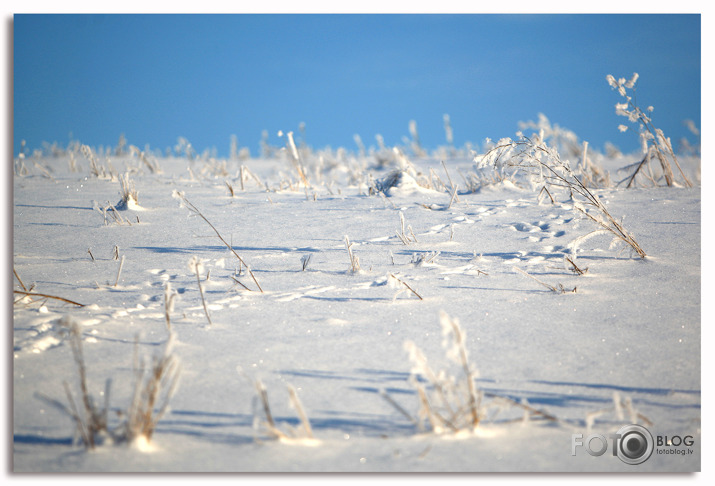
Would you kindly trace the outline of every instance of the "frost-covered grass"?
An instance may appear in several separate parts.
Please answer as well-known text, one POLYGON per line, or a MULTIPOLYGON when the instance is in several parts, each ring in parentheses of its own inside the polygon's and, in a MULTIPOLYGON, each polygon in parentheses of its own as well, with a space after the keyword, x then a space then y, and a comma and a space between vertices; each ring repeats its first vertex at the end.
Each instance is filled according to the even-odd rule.
MULTIPOLYGON (((217 159, 197 154, 186 140, 178 154, 167 156, 133 149, 120 153, 75 145, 54 154, 29 156, 14 161, 14 272, 13 465, 16 471, 685 471, 700 470, 700 216, 699 157, 679 157, 679 164, 695 187, 626 187, 614 185, 616 169, 630 165, 638 156, 602 154, 570 139, 542 118, 537 142, 569 164, 572 185, 544 184, 542 174, 507 165, 475 164, 500 145, 486 145, 476 152, 450 146, 428 154, 411 126, 412 146, 311 151, 288 134, 285 149, 265 147, 266 157, 217 159), (77 426, 64 382, 77 383, 77 349, 66 330, 67 318, 75 322, 85 368, 85 396, 104 404, 105 379, 112 379, 111 399, 99 410, 109 432, 133 423, 126 405, 151 394, 151 381, 141 380, 131 356, 161 356, 171 337, 170 377, 178 377, 176 392, 147 401, 135 417, 147 417, 152 431, 135 433, 144 439, 104 441, 85 453, 77 426), (647 426, 653 434, 695 436, 692 456, 655 455, 640 466, 628 466, 614 456, 571 455, 571 433, 611 434, 632 421, 647 426), (584 208, 582 186, 600 217, 639 242, 612 247, 584 208), (133 193, 134 204, 117 204, 133 193)), ((175 390, 170 379, 162 389, 175 390)))

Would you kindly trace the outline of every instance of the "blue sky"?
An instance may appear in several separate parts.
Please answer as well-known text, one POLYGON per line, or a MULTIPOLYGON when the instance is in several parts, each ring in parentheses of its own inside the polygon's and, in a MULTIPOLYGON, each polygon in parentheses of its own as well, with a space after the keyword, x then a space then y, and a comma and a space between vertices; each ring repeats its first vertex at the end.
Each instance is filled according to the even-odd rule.
POLYGON ((423 146, 433 148, 444 143, 443 114, 450 114, 456 145, 515 135, 519 121, 535 120, 540 112, 600 150, 608 140, 627 152, 639 147, 635 133, 620 133, 616 127, 627 120, 615 115, 614 106, 621 99, 607 84, 604 76, 628 77, 638 71, 637 103, 654 106, 653 120, 674 142, 685 136, 696 141, 682 122, 691 118, 700 127, 701 107, 701 34, 700 15, 306 15, 39 15, 14 15, 14 154, 24 139, 31 150, 53 141, 65 146, 71 139, 94 146, 114 146, 122 133, 131 144, 163 151, 185 136, 199 152, 214 147, 220 156, 228 155, 232 133, 257 156, 262 130, 268 130, 271 144, 282 144, 276 132, 298 131, 299 123, 305 122, 305 142, 316 148, 327 146, 355 149, 354 134, 359 134, 366 146, 376 145, 375 134, 382 134, 387 145, 401 144, 410 120, 416 120, 423 146))

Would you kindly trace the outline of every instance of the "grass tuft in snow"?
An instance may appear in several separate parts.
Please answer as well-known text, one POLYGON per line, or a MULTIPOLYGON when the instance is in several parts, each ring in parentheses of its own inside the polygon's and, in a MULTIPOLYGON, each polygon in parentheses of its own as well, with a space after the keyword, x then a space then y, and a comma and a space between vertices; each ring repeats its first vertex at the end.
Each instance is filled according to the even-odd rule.
POLYGON ((121 200, 116 204, 116 208, 121 210, 136 207, 138 204, 138 193, 133 182, 129 179, 129 172, 119 177, 119 180, 121 188, 121 200))
MULTIPOLYGON (((134 373, 135 377, 133 397, 126 414, 126 421, 114 434, 120 438, 122 442, 134 443, 138 440, 144 440, 150 442, 157 424, 168 408, 170 399, 177 389, 180 367, 177 360, 171 351, 174 336, 171 332, 162 353, 153 356, 148 368, 143 360, 137 365, 135 358, 134 373)), ((135 349, 139 345, 135 343, 135 349)))
POLYGON ((457 433, 462 430, 473 430, 477 428, 481 418, 479 410, 482 395, 477 389, 475 381, 477 372, 469 361, 465 341, 465 335, 457 320, 442 312, 439 317, 442 326, 443 344, 448 359, 458 365, 462 376, 455 376, 445 370, 437 372, 431 367, 423 353, 413 341, 407 341, 405 345, 412 367, 410 380, 417 392, 419 399, 419 407, 418 418, 413 420, 421 430, 425 430, 425 421, 429 430, 437 434, 445 432, 457 433))
POLYGON ((398 237, 404 245, 408 246, 412 243, 417 243, 417 239, 411 225, 407 225, 407 229, 405 226, 405 220, 403 212, 399 210, 400 224, 400 231, 396 233, 398 237), (406 233, 406 228, 409 233, 410 234, 406 233))
POLYGON ((533 407, 525 400, 518 401, 511 398, 479 390, 476 385, 477 371, 470 361, 466 345, 466 336, 457 319, 441 311, 440 318, 443 339, 442 343, 447 360, 452 363, 452 369, 456 364, 456 372, 448 367, 437 371, 429 363, 422 351, 411 340, 404 343, 412 365, 410 382, 417 391, 419 412, 416 417, 411 414, 393 398, 383 390, 381 396, 421 431, 427 431, 437 434, 448 434, 452 437, 478 433, 478 428, 487 417, 489 409, 496 409, 497 413, 504 406, 519 408, 523 410, 521 421, 527 422, 533 417, 554 422, 560 421, 554 416, 533 407), (484 396, 492 399, 489 403, 483 403, 484 396))
POLYGON ((613 414, 620 423, 627 421, 632 424, 642 424, 649 427, 654 424, 650 419, 635 409, 631 397, 622 398, 618 392, 613 392, 613 406, 608 408, 603 409, 590 412, 586 415, 585 422, 587 433, 591 432, 596 424, 596 419, 604 415, 613 414))
POLYGON ((149 442, 159 421, 167 409, 169 400, 175 391, 178 383, 179 368, 177 359, 170 352, 173 338, 171 335, 161 355, 152 359, 151 367, 147 370, 143 363, 137 364, 136 349, 139 344, 135 344, 134 385, 134 392, 128 407, 117 414, 125 420, 115 427, 110 427, 109 418, 109 408, 111 379, 106 379, 102 406, 90 395, 87 374, 87 364, 84 357, 81 327, 69 317, 65 317, 60 322, 68 336, 77 370, 80 399, 76 399, 68 382, 63 381, 68 405, 37 392, 36 397, 61 410, 72 418, 76 429, 75 437, 88 449, 93 449, 98 446, 112 444, 133 443, 140 439, 149 442))
POLYGON ((289 398, 291 407, 296 411, 300 422, 300 427, 296 428, 289 426, 287 431, 282 430, 277 424, 275 420, 269 403, 267 389, 260 379, 253 380, 258 400, 260 401, 260 414, 257 410, 254 414, 254 425, 265 430, 271 439, 294 444, 315 445, 317 441, 314 436, 310 422, 307 415, 294 387, 288 385, 289 398))

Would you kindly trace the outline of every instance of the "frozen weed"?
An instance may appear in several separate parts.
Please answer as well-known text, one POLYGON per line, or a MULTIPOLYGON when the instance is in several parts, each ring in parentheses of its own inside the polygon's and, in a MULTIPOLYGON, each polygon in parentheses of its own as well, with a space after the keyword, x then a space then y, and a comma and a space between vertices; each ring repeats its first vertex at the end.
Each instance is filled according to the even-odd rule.
POLYGON ((14 174, 21 177, 29 175, 29 171, 25 164, 25 154, 20 152, 18 158, 14 159, 14 174))
POLYGON ((553 421, 559 421, 554 416, 534 408, 524 401, 517 401, 510 398, 479 390, 476 385, 477 371, 469 360, 466 344, 466 336, 457 319, 452 318, 442 311, 440 317, 443 339, 442 343, 447 360, 458 368, 456 372, 448 368, 437 371, 431 367, 422 351, 411 341, 407 341, 405 345, 412 367, 409 381, 417 391, 419 411, 416 418, 384 391, 380 395, 421 431, 429 431, 436 434, 449 433, 454 434, 474 432, 487 416, 488 408, 516 407, 524 410, 523 421, 535 417, 553 421), (483 403, 484 396, 492 399, 490 403, 483 403))
MULTIPOLYGON (((617 115, 626 117, 630 122, 638 125, 640 139, 644 156, 640 162, 626 168, 634 171, 627 179, 627 187, 631 187, 639 174, 644 174, 654 185, 659 181, 651 174, 645 174, 645 167, 650 171, 650 162, 653 157, 658 159, 666 185, 673 186, 676 182, 671 165, 671 161, 676 165, 686 187, 692 187, 692 184, 682 170, 675 154, 670 140, 661 129, 655 127, 650 116, 654 109, 651 105, 646 109, 647 115, 637 104, 635 98, 635 85, 639 77, 638 73, 634 73, 630 80, 623 78, 616 79, 610 74, 606 76, 607 83, 625 99, 625 103, 619 103, 615 105, 617 115), (632 90, 632 95, 628 94, 628 90, 632 90)), ((623 132, 628 130, 627 125, 619 125, 619 130, 623 132)))
POLYGON ((300 428, 288 427, 287 431, 282 430, 275 421, 268 398, 267 389, 260 379, 253 380, 253 382, 256 393, 256 400, 254 400, 254 427, 258 430, 263 429, 267 432, 268 436, 272 439, 290 443, 301 443, 311 445, 316 444, 317 440, 314 437, 311 425, 307 415, 294 387, 288 384, 288 388, 290 405, 297 413, 301 424, 300 428))
POLYGON ((521 130, 529 128, 539 133, 541 138, 555 148, 561 155, 578 162, 573 169, 585 185, 589 187, 611 187, 610 174, 593 160, 598 154, 594 153, 594 157, 588 157, 588 142, 580 142, 578 136, 573 132, 556 124, 552 124, 544 114, 539 113, 537 122, 520 122, 519 126, 521 130))
POLYGON ((408 284, 403 280, 390 273, 388 277, 388 282, 392 288, 398 288, 398 292, 394 295, 393 300, 393 304, 399 295, 404 292, 408 291, 415 295, 419 300, 423 300, 422 296, 417 292, 408 284))
POLYGON ((149 170, 153 174, 161 174, 162 171, 157 161, 153 157, 151 158, 143 151, 142 151, 137 147, 131 144, 129 147, 130 152, 133 157, 137 157, 149 170))
POLYGON ((427 252, 413 253, 410 263, 416 266, 420 266, 422 265, 435 263, 436 258, 440 255, 441 251, 430 251, 432 252, 427 252))
POLYGON ((588 271, 588 267, 583 268, 583 269, 578 266, 575 262, 576 258, 575 257, 564 256, 564 264, 567 269, 578 275, 585 275, 588 271))
POLYGON ((202 285, 200 275, 203 270, 203 265, 198 258, 194 256, 190 259, 189 263, 189 267, 192 272, 195 273, 202 304, 209 326, 213 325, 211 319, 207 304, 205 299, 202 285))
POLYGON ((587 433, 590 433, 596 423, 596 419, 605 415, 612 414, 619 423, 626 421, 632 424, 643 424, 647 426, 652 426, 653 422, 646 416, 636 410, 630 397, 621 398, 621 396, 618 392, 614 392, 612 399, 614 406, 594 411, 587 413, 585 419, 585 424, 587 429, 587 433))
POLYGON ((95 177, 102 179, 109 179, 114 180, 116 176, 116 172, 112 167, 108 159, 108 166, 106 168, 97 161, 97 158, 91 148, 87 145, 81 145, 80 150, 83 156, 89 161, 90 169, 90 173, 95 177))
POLYGON ((410 143, 413 154, 417 157, 424 157, 427 155, 425 151, 422 147, 420 142, 420 138, 418 133, 417 124, 415 120, 410 120, 409 125, 409 131, 412 138, 410 143))
POLYGON ((123 267, 125 259, 125 255, 122 255, 120 260, 119 263, 117 274, 114 285, 115 289, 118 285, 120 277, 123 267))
POLYGON ((249 274, 262 294, 263 290, 254 275, 250 268, 246 263, 233 248, 221 235, 215 227, 203 214, 199 209, 186 199, 184 193, 175 190, 172 194, 172 197, 179 199, 183 206, 184 206, 193 214, 204 220, 215 233, 219 239, 232 253, 247 270, 249 274))
POLYGON ((156 428, 158 422, 168 409, 169 401, 177 389, 180 369, 177 359, 171 352, 173 340, 173 334, 171 333, 162 353, 152 357, 149 367, 147 367, 143 360, 137 364, 135 359, 134 373, 135 377, 133 396, 126 413, 126 421, 119 430, 119 437, 130 443, 140 440, 150 441, 156 428))
POLYGON ((312 255, 313 254, 306 254, 301 257, 302 271, 306 271, 307 268, 310 262, 312 255))
POLYGON ((179 368, 178 363, 170 351, 172 339, 171 335, 161 355, 153 358, 151 368, 147 371, 143 363, 137 366, 135 343, 134 392, 127 408, 118 412, 118 417, 125 419, 114 427, 109 424, 109 409, 111 379, 106 379, 103 402, 100 406, 90 393, 87 375, 87 366, 84 356, 80 326, 70 318, 64 318, 61 322, 68 336, 77 370, 79 385, 79 402, 75 397, 68 382, 63 381, 68 405, 38 392, 36 397, 68 414, 75 423, 76 437, 88 450, 104 444, 134 443, 139 440, 150 441, 158 422, 167 409, 169 400, 175 391, 178 382, 179 368))
POLYGON ((165 286, 164 297, 164 307, 165 321, 168 331, 171 332, 171 326, 170 315, 173 310, 175 300, 178 294, 174 291, 172 289, 170 282, 167 281, 165 286))
POLYGON ((226 180, 224 182, 229 192, 231 198, 235 197, 235 194, 233 186, 226 180))
POLYGON ((439 317, 442 328, 443 344, 447 359, 459 367, 462 375, 455 376, 444 370, 437 372, 430 366, 422 351, 411 341, 406 341, 405 346, 412 366, 410 382, 416 389, 419 399, 419 409, 418 418, 414 421, 422 431, 426 422, 429 430, 435 433, 456 432, 463 430, 473 430, 477 428, 481 418, 479 409, 482 398, 482 394, 477 389, 475 381, 477 372, 469 361, 465 340, 465 335, 459 324, 458 320, 450 318, 446 313, 442 312, 439 317))
POLYGON ((407 227, 409 234, 406 233, 405 229, 405 219, 402 211, 399 211, 400 223, 400 231, 396 233, 398 237, 404 245, 408 246, 412 243, 417 243, 417 239, 411 226, 409 224, 407 227))
POLYGON ((518 141, 507 138, 501 140, 483 156, 477 156, 475 160, 479 166, 512 167, 519 169, 532 178, 533 182, 544 187, 554 187, 568 190, 574 202, 574 208, 599 227, 597 231, 609 233, 617 240, 630 246, 643 259, 647 255, 631 234, 610 213, 599 197, 592 192, 572 169, 569 161, 562 161, 556 149, 547 145, 537 133, 531 138, 520 134, 518 141))
MULTIPOLYGON (((305 187, 312 187, 307 178, 306 172, 302 158, 296 146, 293 135, 292 131, 286 134, 288 140, 287 145, 288 152, 292 163, 300 179, 303 183, 305 187)), ((283 136, 283 131, 279 132, 279 136, 283 136)))
POLYGON ((560 283, 556 286, 551 285, 538 279, 532 275, 521 269, 517 267, 511 267, 516 271, 530 278, 554 293, 562 294, 564 293, 571 292, 575 293, 577 290, 576 286, 572 289, 567 289, 560 283))
POLYGON ((359 258, 352 252, 352 247, 355 243, 351 243, 347 235, 345 235, 344 240, 350 261, 350 271, 354 273, 358 272, 362 269, 360 267, 359 258))
POLYGON ((29 287, 25 285, 14 267, 13 268, 13 273, 19 284, 22 290, 13 289, 13 293, 22 296, 14 301, 14 305, 23 304, 28 306, 41 301, 42 305, 50 298, 51 299, 81 307, 85 305, 65 298, 49 294, 34 292, 35 284, 31 284, 29 287))

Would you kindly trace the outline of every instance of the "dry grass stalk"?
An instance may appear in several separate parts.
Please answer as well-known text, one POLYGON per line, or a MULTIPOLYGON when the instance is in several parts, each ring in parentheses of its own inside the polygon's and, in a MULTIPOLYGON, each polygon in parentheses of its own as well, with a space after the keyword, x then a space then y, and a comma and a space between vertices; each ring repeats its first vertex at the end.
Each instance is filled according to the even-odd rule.
POLYGON ((45 167, 40 164, 36 161, 33 161, 34 165, 40 170, 45 177, 55 182, 56 182, 56 180, 51 174, 48 168, 45 167))
POLYGON ((125 255, 122 255, 120 260, 116 279, 114 285, 115 289, 117 287, 120 277, 123 267, 125 259, 125 255))
POLYGON ((306 254, 308 255, 303 255, 301 258, 302 267, 302 271, 306 271, 312 257, 312 254, 306 254))
POLYGON ((20 295, 32 297, 39 297, 47 299, 52 299, 57 300, 74 305, 79 307, 83 307, 86 305, 65 298, 53 295, 42 293, 27 291, 14 290, 13 293, 20 295))
POLYGON ((177 295, 175 291, 173 293, 170 282, 167 282, 165 286, 164 299, 164 305, 165 321, 168 331, 171 332, 171 327, 170 314, 173 310, 174 304, 175 299, 177 295))
POLYGON ((105 387, 104 406, 101 408, 97 406, 89 391, 86 365, 83 353, 81 329, 77 323, 69 318, 65 318, 60 322, 68 331, 70 344, 77 370, 79 381, 81 409, 78 405, 67 381, 63 382, 69 406, 64 406, 58 401, 40 394, 35 395, 39 398, 59 408, 68 414, 74 421, 76 428, 76 435, 88 449, 92 449, 111 437, 108 425, 109 396, 110 380, 106 381, 105 387))
POLYGON ((347 235, 345 235, 344 239, 346 247, 349 256, 351 268, 350 269, 351 272, 359 272, 360 270, 359 258, 352 252, 352 247, 355 243, 351 243, 347 235))
POLYGON ((194 214, 204 220, 215 233, 219 239, 233 254, 245 268, 262 294, 263 290, 257 280, 251 269, 232 247, 221 235, 215 227, 201 212, 198 208, 188 201, 182 192, 174 191, 173 193, 173 197, 178 198, 183 204, 186 207, 194 214))
POLYGON ((548 196, 552 204, 555 204, 555 200, 546 186, 543 186, 537 197, 538 200, 541 201, 542 195, 545 192, 548 196))
POLYGON ((150 173, 155 174, 161 174, 162 170, 161 169, 156 161, 152 161, 148 158, 146 153, 134 145, 130 145, 129 149, 132 156, 137 156, 145 166, 149 169, 150 173))
POLYGON ((519 401, 493 393, 488 392, 484 392, 483 396, 495 399, 495 401, 504 403, 510 406, 523 409, 525 411, 525 415, 522 421, 535 416, 553 422, 559 422, 560 420, 555 416, 547 412, 535 408, 528 404, 526 400, 519 401))
POLYGON ((412 237, 411 240, 409 235, 405 233, 405 219, 402 211, 399 211, 400 223, 401 231, 396 233, 398 237, 403 243, 403 244, 407 246, 413 242, 417 243, 417 238, 412 229, 411 225, 408 225, 407 228, 411 234, 412 237))
POLYGON ((291 385, 288 386, 290 401, 293 407, 296 411, 301 422, 303 429, 303 435, 308 438, 313 438, 313 433, 311 425, 303 406, 298 396, 295 388, 291 385))
MULTIPOLYGON (((389 276, 402 286, 403 286, 413 294, 420 300, 423 300, 422 296, 418 293, 409 285, 405 282, 394 275, 394 274, 390 273, 389 276)), ((393 300, 393 301, 396 299, 400 292, 398 292, 393 300)))
MULTIPOLYGON (((459 203, 459 199, 457 193, 457 187, 453 182, 450 176, 445 163, 443 159, 441 162, 447 176, 449 182, 452 189, 452 199, 457 201, 459 203)), ((452 204, 452 202, 451 201, 450 204, 450 208, 452 204)))
POLYGON ((606 414, 613 413, 619 421, 627 420, 632 424, 636 424, 641 423, 647 426, 652 426, 653 422, 646 416, 634 409, 631 397, 622 398, 618 392, 614 392, 612 399, 613 406, 611 407, 590 412, 586 414, 585 422, 587 430, 590 434, 597 418, 606 414))
POLYGON ((447 328, 443 330, 443 334, 452 334, 455 347, 459 357, 459 362, 462 367, 466 379, 468 392, 468 408, 472 426, 475 427, 479 424, 478 404, 479 400, 477 394, 476 386, 474 382, 474 373, 469 365, 465 341, 465 336, 457 320, 451 318, 443 313, 441 317, 442 325, 447 328))
POLYGON ((294 387, 288 384, 288 389, 291 406, 296 410, 301 424, 301 431, 289 427, 288 433, 279 428, 274 419, 269 402, 267 391, 263 383, 259 379, 255 379, 254 384, 256 392, 261 404, 264 420, 259 422, 266 430, 272 438, 280 440, 303 439, 314 439, 312 428, 306 413, 294 387))
POLYGON ((192 257, 189 264, 190 269, 196 274, 197 282, 202 303, 209 326, 213 325, 212 324, 207 304, 205 299, 201 282, 200 274, 202 265, 201 264, 197 257, 192 257))
POLYGON ((18 158, 14 160, 14 174, 21 177, 29 175, 29 171, 25 164, 25 154, 20 153, 18 158))
POLYGON ((14 275, 19 283, 23 290, 23 291, 27 292, 28 290, 19 276, 15 268, 13 266, 13 271, 14 275))
POLYGON ((244 289, 248 291, 252 291, 251 289, 246 286, 233 276, 231 276, 231 278, 235 283, 239 285, 244 289))
POLYGON ((295 144, 293 136, 293 131, 287 133, 289 153, 294 166, 299 176, 305 187, 312 187, 307 178, 305 168, 302 159, 298 150, 295 144))
POLYGON ((92 175, 98 178, 111 178, 112 175, 107 173, 107 171, 104 166, 102 166, 98 163, 96 158, 91 148, 87 145, 81 145, 80 150, 85 157, 89 161, 90 167, 90 171, 92 175))
POLYGON ((267 182, 261 181, 261 179, 251 171, 245 165, 241 165, 241 172, 242 190, 244 189, 243 182, 249 176, 254 179, 258 186, 264 188, 269 193, 270 189, 267 182))
POLYGON ((514 266, 513 269, 518 272, 532 279, 541 285, 545 287, 551 291, 555 293, 561 294, 569 292, 576 292, 577 288, 575 287, 570 290, 566 289, 560 282, 557 287, 553 286, 540 280, 532 275, 523 270, 519 268, 514 266))
POLYGON ((568 256, 565 256, 565 262, 569 264, 570 266, 570 270, 579 275, 583 275, 588 272, 588 268, 580 269, 582 268, 578 267, 572 258, 568 256))
POLYGON ((226 186, 229 191, 229 193, 232 198, 235 197, 235 194, 233 186, 227 181, 224 181, 226 186))
POLYGON ((429 168, 429 180, 432 187, 436 190, 440 190, 442 191, 449 192, 447 185, 443 182, 439 176, 434 170, 435 169, 429 168), (441 188, 438 189, 438 183, 441 188))
POLYGON ((108 221, 107 214, 110 214, 114 220, 114 222, 120 225, 127 224, 131 226, 132 223, 126 218, 124 218, 114 205, 108 202, 107 201, 107 205, 103 207, 96 206, 96 208, 103 216, 105 225, 109 225, 108 221))

